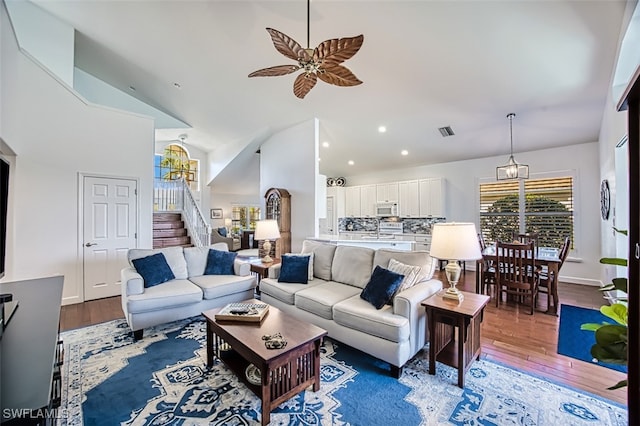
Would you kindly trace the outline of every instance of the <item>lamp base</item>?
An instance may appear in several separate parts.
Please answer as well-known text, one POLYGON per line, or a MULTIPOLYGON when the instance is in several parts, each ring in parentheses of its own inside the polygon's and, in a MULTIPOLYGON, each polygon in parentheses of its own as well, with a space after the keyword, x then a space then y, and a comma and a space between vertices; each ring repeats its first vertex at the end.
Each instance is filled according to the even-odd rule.
POLYGON ((442 297, 445 299, 455 300, 459 302, 460 302, 464 299, 464 295, 460 292, 454 287, 450 287, 443 293, 442 297))
POLYGON ((267 255, 262 258, 261 257, 261 262, 264 263, 273 263, 274 260, 267 254, 267 255))

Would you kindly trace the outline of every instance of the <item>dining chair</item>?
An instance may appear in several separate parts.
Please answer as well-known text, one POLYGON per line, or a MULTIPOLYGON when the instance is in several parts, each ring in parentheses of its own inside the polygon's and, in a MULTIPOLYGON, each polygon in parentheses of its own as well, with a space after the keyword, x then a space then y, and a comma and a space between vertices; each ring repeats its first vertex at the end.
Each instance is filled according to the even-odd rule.
MULTIPOLYGON (((551 291, 550 287, 552 279, 556 278, 550 275, 547 269, 538 268, 538 273, 539 280, 538 289, 538 293, 543 293, 547 295, 547 312, 550 308, 551 291)), ((567 257, 570 250, 571 241, 570 237, 565 237, 563 244, 560 249, 558 256, 560 260, 560 264, 558 266, 558 273, 559 273, 567 257)), ((536 306, 537 304, 537 299, 538 295, 536 295, 536 306)))
POLYGON ((526 243, 533 242, 534 244, 534 249, 537 249, 538 245, 539 238, 539 234, 537 233, 532 233, 528 232, 526 233, 512 232, 512 241, 515 242, 526 243))
POLYGON ((539 279, 535 267, 534 243, 505 243, 497 241, 496 290, 496 307, 499 307, 503 293, 507 296, 511 295, 515 296, 518 302, 529 299, 530 314, 533 315, 539 279))
MULTIPOLYGON (((480 288, 480 294, 487 294, 491 297, 491 292, 490 288, 496 284, 496 273, 495 264, 493 261, 489 260, 483 256, 482 263, 483 266, 481 275, 480 288)), ((486 248, 486 244, 482 233, 478 233, 478 239, 480 248, 482 254, 486 248)))

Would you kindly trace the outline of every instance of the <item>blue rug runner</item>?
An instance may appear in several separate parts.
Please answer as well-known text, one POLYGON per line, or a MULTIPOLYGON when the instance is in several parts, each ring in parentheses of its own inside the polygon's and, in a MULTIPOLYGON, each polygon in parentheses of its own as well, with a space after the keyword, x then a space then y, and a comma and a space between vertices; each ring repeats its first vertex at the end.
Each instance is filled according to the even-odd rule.
MULTIPOLYGON (((595 342, 594 332, 579 329, 583 323, 615 323, 613 319, 608 318, 597 310, 562 304, 560 311, 560 321, 558 341, 558 354, 567 356, 584 361, 596 363, 598 362, 592 358, 590 351, 595 342)), ((627 372, 627 366, 605 363, 597 363, 602 366, 622 372, 627 372)))
MULTIPOLYGON (((428 375, 428 351, 423 351, 407 364, 400 379, 391 378, 387 364, 340 343, 325 339, 321 352, 321 389, 315 393, 310 388, 280 405, 271 413, 271 424, 292 426, 331 425, 401 426, 424 425, 582 425, 619 426, 628 424, 626 408, 607 400, 563 386, 484 360, 475 362, 467 374, 464 389, 457 388, 457 370, 438 363, 436 376, 428 375)), ((260 400, 223 364, 218 362, 210 369, 206 369, 205 322, 198 317, 147 329, 142 341, 134 342, 126 322, 119 320, 62 333, 65 347, 62 398, 63 417, 59 426, 78 425, 181 425, 258 425, 261 419, 260 400)))

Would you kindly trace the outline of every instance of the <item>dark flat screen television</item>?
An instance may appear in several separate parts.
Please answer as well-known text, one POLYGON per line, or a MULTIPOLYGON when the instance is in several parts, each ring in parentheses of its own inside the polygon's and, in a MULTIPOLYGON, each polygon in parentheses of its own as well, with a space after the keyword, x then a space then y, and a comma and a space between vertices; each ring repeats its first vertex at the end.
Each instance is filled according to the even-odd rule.
POLYGON ((7 210, 9 186, 9 175, 10 167, 9 163, 0 156, 0 278, 5 275, 6 263, 6 253, 7 231, 7 210))

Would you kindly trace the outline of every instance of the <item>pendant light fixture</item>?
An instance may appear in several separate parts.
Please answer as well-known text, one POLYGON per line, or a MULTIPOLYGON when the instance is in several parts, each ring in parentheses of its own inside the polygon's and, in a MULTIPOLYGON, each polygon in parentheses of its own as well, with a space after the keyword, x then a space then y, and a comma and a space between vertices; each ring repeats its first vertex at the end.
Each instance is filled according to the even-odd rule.
POLYGON ((514 113, 509 113, 507 117, 510 123, 510 156, 507 164, 502 166, 496 167, 496 180, 504 180, 527 179, 529 178, 529 166, 527 165, 517 163, 514 159, 513 154, 513 139, 512 122, 515 115, 514 113))

